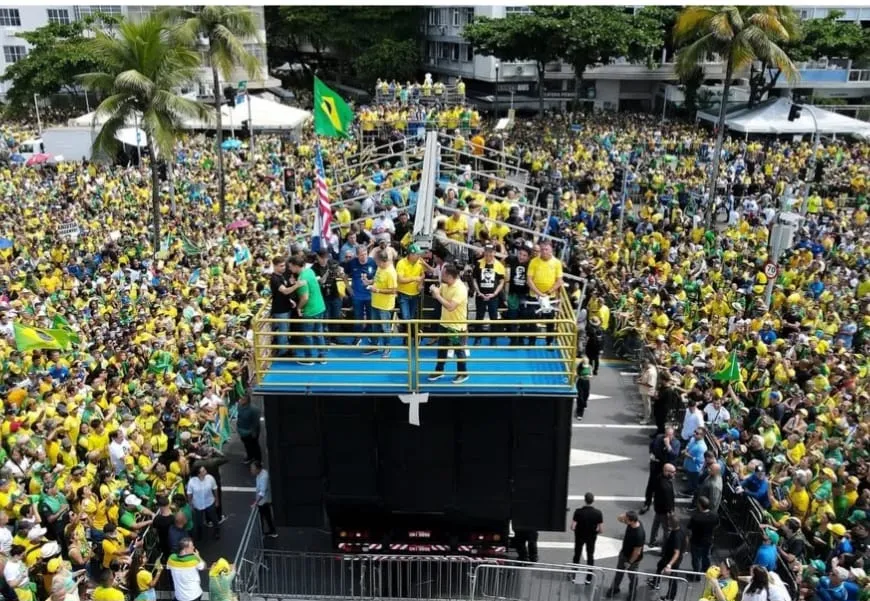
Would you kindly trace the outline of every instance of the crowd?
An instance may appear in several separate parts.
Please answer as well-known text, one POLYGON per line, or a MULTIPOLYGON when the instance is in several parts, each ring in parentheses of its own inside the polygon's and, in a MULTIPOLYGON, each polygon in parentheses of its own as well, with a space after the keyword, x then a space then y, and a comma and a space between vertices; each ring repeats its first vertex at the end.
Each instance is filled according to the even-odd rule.
MULTIPOLYGON (((60 597, 88 581, 98 601, 114 601, 120 582, 131 596, 147 595, 157 574, 141 570, 145 531, 156 532, 158 552, 175 572, 202 565, 192 545, 207 533, 220 533, 220 448, 231 408, 238 403, 248 460, 260 460, 246 392, 252 317, 267 306, 275 316, 297 311, 315 325, 319 316, 349 316, 348 345, 366 337, 365 319, 392 313, 415 316, 418 304, 447 312, 448 321, 461 321, 466 297, 471 325, 488 315, 493 344, 498 344, 498 317, 529 317, 566 285, 578 304, 586 358, 578 369, 578 419, 594 379, 606 331, 635 338, 647 358, 641 392, 648 405, 641 419, 655 421, 665 436, 668 419, 687 405, 684 427, 669 438, 686 442, 668 462, 682 466, 692 493, 710 503, 710 473, 720 472, 768 511, 767 540, 755 563, 771 568, 771 552, 795 570, 805 599, 846 599, 865 584, 870 478, 866 464, 868 429, 867 350, 870 321, 866 198, 870 145, 840 141, 821 145, 822 178, 808 201, 808 218, 781 262, 770 303, 764 301, 768 233, 777 209, 796 205, 810 150, 808 142, 726 140, 715 225, 704 226, 706 170, 713 147, 708 133, 680 123, 658 125, 650 116, 600 115, 590 118, 555 115, 496 136, 482 124, 471 156, 486 162, 490 146, 515 162, 493 161, 490 177, 463 167, 442 172, 435 248, 421 253, 409 236, 420 175, 419 164, 356 163, 363 141, 321 141, 328 183, 336 186, 333 237, 316 256, 308 245, 318 200, 314 174, 314 139, 308 132, 299 143, 259 135, 253 166, 245 150, 226 154, 228 227, 219 221, 214 151, 204 135, 184 136, 176 146, 174 185, 162 189, 163 234, 159 248, 152 248, 149 229, 150 177, 135 167, 72 163, 40 167, 0 166, 0 384, 3 397, 0 544, 7 598, 60 597), (15 337, 21 326, 66 331, 70 344, 37 348, 15 337), (528 170, 530 187, 505 177, 510 169, 528 170), (628 202, 622 203, 618 178, 627 176, 628 202), (426 278, 443 280, 440 289, 423 286, 426 278), (722 379, 732 364, 739 374, 722 379)), ((709 598, 730 601, 738 594, 720 577, 712 577, 709 598)), ((9 129, 6 140, 25 140, 29 133, 9 129)), ((299 353, 303 363, 327 358, 299 353)), ((454 122, 435 126, 452 133, 454 122)))

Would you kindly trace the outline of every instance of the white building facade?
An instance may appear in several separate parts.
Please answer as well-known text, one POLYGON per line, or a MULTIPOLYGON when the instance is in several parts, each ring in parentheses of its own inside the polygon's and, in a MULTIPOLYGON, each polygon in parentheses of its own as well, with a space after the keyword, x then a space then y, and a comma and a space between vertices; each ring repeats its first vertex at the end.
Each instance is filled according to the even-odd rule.
MULTIPOLYGON (((24 32, 31 31, 52 22, 69 23, 95 13, 100 13, 123 16, 134 20, 142 18, 160 7, 150 5, 25 5, 0 6, 0 45, 3 51, 0 57, 0 74, 5 73, 6 68, 26 56, 29 49, 28 44, 16 35, 24 32)), ((260 60, 262 71, 258 77, 250 78, 242 72, 234 73, 231 83, 248 79, 248 87, 253 90, 280 86, 280 81, 269 76, 267 69, 266 36, 263 6, 249 6, 258 22, 258 40, 249 40, 245 47, 260 60)), ((213 85, 210 69, 204 68, 200 74, 196 92, 202 95, 211 95, 213 85)), ((4 81, 0 86, 0 96, 5 96, 10 84, 4 81)), ((207 66, 207 59, 202 63, 207 66)))
MULTIPOLYGON (((450 82, 461 76, 469 85, 469 90, 486 90, 492 96, 497 88, 500 102, 505 103, 513 94, 537 97, 537 72, 534 62, 502 63, 493 57, 476 54, 462 36, 462 29, 477 16, 500 18, 516 13, 530 12, 532 8, 524 6, 433 6, 425 8, 423 67, 437 77, 450 82)), ((602 110, 660 110, 665 100, 672 102, 681 100, 682 96, 676 88, 678 81, 673 57, 663 54, 658 66, 652 69, 623 60, 586 70, 579 97, 602 110)), ((855 70, 849 62, 831 58, 799 64, 801 78, 792 91, 799 96, 841 98, 846 102, 870 96, 870 70, 855 70)), ((573 70, 568 64, 557 62, 545 65, 545 96, 550 107, 563 104, 575 98, 575 80, 573 70)), ((834 9, 845 13, 842 19, 870 24, 870 7, 822 7, 802 6, 795 9, 803 19, 824 18, 834 9)), ((719 61, 703 65, 706 80, 719 81, 724 77, 724 67, 719 61)), ((790 86, 782 78, 775 86, 776 91, 790 86)))

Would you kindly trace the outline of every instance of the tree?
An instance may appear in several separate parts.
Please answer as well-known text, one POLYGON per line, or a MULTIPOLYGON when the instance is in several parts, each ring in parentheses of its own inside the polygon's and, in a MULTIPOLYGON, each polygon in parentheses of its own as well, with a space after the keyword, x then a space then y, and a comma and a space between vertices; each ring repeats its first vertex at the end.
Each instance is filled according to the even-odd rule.
MULTIPOLYGON (((857 61, 865 60, 870 50, 870 36, 858 22, 840 20, 845 14, 841 11, 831 10, 825 18, 806 20, 800 24, 798 35, 783 45, 784 49, 793 61, 800 62, 822 57, 841 58, 857 61)), ((776 66, 762 60, 758 65, 752 64, 750 76, 750 105, 757 103, 775 87, 782 73, 776 66)))
POLYGON ((20 33, 16 35, 31 46, 26 56, 8 67, 0 80, 12 84, 7 94, 8 109, 12 111, 26 111, 31 106, 34 94, 48 96, 61 92, 78 94, 80 90, 76 77, 81 74, 98 70, 100 66, 89 43, 94 31, 117 24, 117 18, 101 15, 96 15, 68 24, 52 23, 28 32, 20 33))
POLYGON ((78 79, 88 89, 104 93, 105 97, 96 110, 95 120, 105 120, 94 141, 94 149, 114 157, 120 145, 115 136, 120 130, 136 122, 143 131, 150 156, 152 194, 153 252, 157 252, 160 245, 160 193, 158 156, 170 156, 185 118, 211 119, 209 108, 198 101, 188 99, 178 94, 177 90, 193 81, 200 63, 198 53, 177 39, 165 20, 160 15, 152 15, 140 22, 123 21, 114 35, 99 30, 89 42, 91 50, 104 70, 80 75, 78 79))
POLYGON ((688 75, 710 55, 718 55, 725 63, 722 97, 717 125, 717 139, 714 153, 709 185, 709 205, 707 215, 707 224, 711 221, 716 193, 729 94, 734 73, 748 67, 755 60, 765 61, 781 70, 789 80, 797 80, 797 69, 780 45, 796 38, 799 18, 791 8, 783 6, 721 6, 717 7, 688 7, 682 10, 674 27, 674 40, 683 45, 677 55, 677 72, 683 76, 688 75))
POLYGON ((502 19, 494 19, 480 17, 463 29, 463 37, 481 53, 494 56, 504 61, 534 61, 536 65, 540 115, 544 113, 544 79, 545 65, 558 59, 564 54, 567 38, 565 21, 536 9, 534 13, 511 15, 502 19))
POLYGON ((219 205, 221 222, 226 223, 225 181, 222 144, 223 139, 221 107, 222 101, 220 77, 229 82, 235 66, 241 66, 250 78, 258 77, 262 66, 257 58, 245 48, 245 40, 252 40, 258 43, 258 26, 253 12, 248 8, 237 6, 206 5, 199 6, 192 10, 184 8, 169 8, 164 11, 165 18, 179 22, 176 34, 179 39, 187 43, 193 48, 198 47, 202 38, 208 42, 205 50, 212 73, 216 119, 216 147, 219 187, 219 205))
POLYGON ((400 81, 412 79, 417 71, 420 60, 419 46, 415 40, 408 40, 398 41, 391 39, 384 39, 371 46, 361 53, 354 61, 354 66, 358 77, 367 84, 374 84, 378 78, 389 76, 400 81))

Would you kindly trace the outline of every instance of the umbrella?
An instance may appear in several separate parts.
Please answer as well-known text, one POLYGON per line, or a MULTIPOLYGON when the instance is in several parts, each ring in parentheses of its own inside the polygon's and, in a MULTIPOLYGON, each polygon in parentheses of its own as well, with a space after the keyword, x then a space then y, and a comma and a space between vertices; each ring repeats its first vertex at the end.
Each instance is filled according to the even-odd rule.
POLYGON ((248 220, 242 219, 233 222, 227 226, 227 230, 231 231, 246 228, 252 224, 248 220))
POLYGON ((22 163, 26 162, 26 158, 22 155, 19 153, 15 153, 10 156, 10 158, 11 162, 16 163, 22 163))
POLYGON ((238 150, 241 146, 241 140, 231 138, 226 140, 220 145, 223 150, 238 150))
POLYGON ((0 238, 0 250, 4 250, 13 247, 13 241, 7 238, 0 238))
POLYGON ((49 161, 53 157, 49 154, 45 153, 38 153, 30 157, 26 162, 26 166, 37 165, 45 163, 49 161))

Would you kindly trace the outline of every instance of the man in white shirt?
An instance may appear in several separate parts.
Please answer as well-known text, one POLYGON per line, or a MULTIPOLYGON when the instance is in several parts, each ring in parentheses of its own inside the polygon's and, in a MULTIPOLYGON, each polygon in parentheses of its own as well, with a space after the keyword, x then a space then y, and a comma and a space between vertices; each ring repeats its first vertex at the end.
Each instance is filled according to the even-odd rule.
POLYGON ((707 404, 704 409, 704 415, 705 421, 709 426, 711 430, 715 432, 716 427, 728 423, 730 419, 730 412, 723 406, 721 398, 714 398, 712 402, 707 404))
POLYGON ((642 372, 638 380, 639 391, 643 405, 643 409, 642 424, 648 424, 650 420, 652 407, 651 400, 656 392, 658 375, 657 368, 652 361, 646 360, 643 366, 642 372))
POLYGON ((124 431, 120 428, 113 432, 112 439, 109 445, 109 454, 113 469, 116 475, 124 471, 125 467, 124 461, 126 456, 131 452, 131 444, 126 439, 124 431))
POLYGON ((381 211, 378 216, 374 221, 372 227, 372 232, 374 239, 378 242, 385 241, 389 243, 393 234, 395 233, 395 225, 386 212, 381 211))
POLYGON ((206 565, 197 551, 191 538, 185 537, 179 542, 179 551, 170 555, 167 565, 173 580, 174 597, 175 601, 199 601, 203 594, 199 572, 205 569, 206 565))
POLYGON ((216 493, 218 488, 215 478, 208 473, 205 466, 200 465, 195 476, 189 480, 186 491, 192 508, 194 527, 194 535, 197 540, 201 540, 207 522, 213 525, 216 539, 220 538, 219 498, 216 493))
POLYGON ((4 511, 0 511, 0 555, 7 557, 9 556, 13 539, 12 535, 7 525, 9 521, 9 515, 4 511))
POLYGON ((704 427, 704 414, 697 406, 696 401, 689 399, 683 422, 681 433, 681 438, 684 444, 691 439, 697 429, 704 427))

